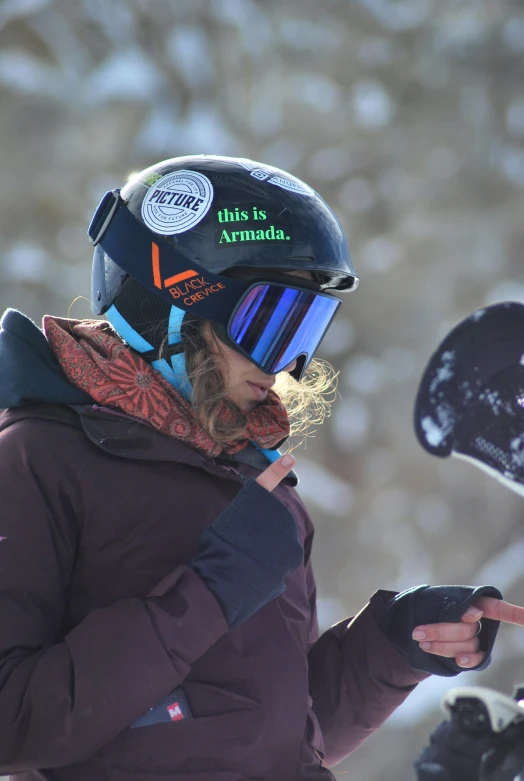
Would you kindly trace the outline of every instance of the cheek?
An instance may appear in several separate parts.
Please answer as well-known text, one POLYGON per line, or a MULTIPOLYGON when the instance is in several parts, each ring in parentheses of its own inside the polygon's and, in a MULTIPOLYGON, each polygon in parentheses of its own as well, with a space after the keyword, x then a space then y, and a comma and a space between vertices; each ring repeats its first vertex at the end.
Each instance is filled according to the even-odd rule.
POLYGON ((230 381, 234 382, 240 378, 240 376, 250 369, 252 365, 248 359, 240 353, 228 346, 224 346, 230 381))

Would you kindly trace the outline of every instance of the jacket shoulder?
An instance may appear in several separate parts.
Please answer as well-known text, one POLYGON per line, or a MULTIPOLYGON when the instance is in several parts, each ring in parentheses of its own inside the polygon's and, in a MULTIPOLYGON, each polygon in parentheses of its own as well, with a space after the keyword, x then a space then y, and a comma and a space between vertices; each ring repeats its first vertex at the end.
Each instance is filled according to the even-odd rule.
POLYGON ((61 404, 43 403, 29 403, 18 407, 0 410, 0 432, 2 432, 20 421, 28 421, 45 420, 81 429, 81 425, 78 413, 70 407, 61 404))
POLYGON ((74 410, 58 404, 30 404, 19 407, 0 411, 0 450, 2 454, 1 461, 7 469, 9 464, 19 463, 28 465, 32 464, 39 470, 47 470, 54 463, 74 462, 77 457, 85 456, 85 449, 89 443, 83 432, 79 416, 74 410))

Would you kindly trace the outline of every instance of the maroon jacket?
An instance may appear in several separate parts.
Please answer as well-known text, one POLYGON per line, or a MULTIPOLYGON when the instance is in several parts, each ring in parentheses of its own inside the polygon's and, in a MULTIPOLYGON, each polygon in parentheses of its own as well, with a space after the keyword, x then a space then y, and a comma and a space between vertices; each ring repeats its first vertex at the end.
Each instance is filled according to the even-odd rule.
POLYGON ((242 781, 334 778, 324 765, 339 762, 379 726, 426 675, 412 670, 376 625, 374 615, 393 594, 379 591, 355 618, 345 620, 318 637, 314 580, 310 562, 313 525, 289 478, 279 485, 274 493, 294 514, 305 550, 305 563, 287 578, 285 592, 237 629, 229 631, 217 600, 187 563, 198 551, 199 533, 225 508, 241 487, 240 475, 257 476, 261 470, 247 463, 220 464, 139 422, 88 406, 80 414, 65 406, 40 404, 13 409, 0 414, 0 622, 0 773, 21 773, 20 781, 147 781, 242 781), (193 718, 130 729, 131 724, 181 686, 193 718), (176 616, 165 614, 149 596, 162 594, 175 589, 177 600, 176 616))

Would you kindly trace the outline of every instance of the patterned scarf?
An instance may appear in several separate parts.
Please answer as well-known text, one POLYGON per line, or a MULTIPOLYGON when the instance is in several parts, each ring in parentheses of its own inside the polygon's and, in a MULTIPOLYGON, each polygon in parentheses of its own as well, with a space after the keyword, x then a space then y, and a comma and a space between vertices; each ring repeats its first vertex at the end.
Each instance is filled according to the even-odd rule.
MULTIPOLYGON (((241 438, 219 446, 203 429, 190 405, 173 386, 136 353, 125 345, 106 321, 74 320, 45 316, 43 322, 44 333, 68 380, 74 385, 87 393, 100 405, 115 408, 131 416, 145 421, 162 433, 185 442, 206 455, 216 457, 223 452, 233 454, 244 448, 251 439, 262 448, 275 449, 289 434, 289 423, 287 411, 276 393, 270 390, 267 397, 248 414, 248 422, 241 438)), ((235 413, 223 402, 218 412, 222 422, 233 421, 235 413)))

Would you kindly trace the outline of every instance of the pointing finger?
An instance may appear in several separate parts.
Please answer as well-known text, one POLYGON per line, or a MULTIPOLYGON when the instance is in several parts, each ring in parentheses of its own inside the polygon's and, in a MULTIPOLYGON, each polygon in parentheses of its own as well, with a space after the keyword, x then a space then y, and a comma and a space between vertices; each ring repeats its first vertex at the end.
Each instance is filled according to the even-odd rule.
POLYGON ((291 454, 286 454, 273 463, 263 472, 256 478, 256 482, 270 492, 284 479, 291 470, 295 463, 295 459, 291 454))
POLYGON ((483 611, 484 617, 508 623, 524 626, 524 607, 517 606, 492 597, 479 597, 475 602, 476 606, 483 611))

